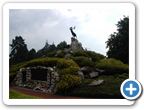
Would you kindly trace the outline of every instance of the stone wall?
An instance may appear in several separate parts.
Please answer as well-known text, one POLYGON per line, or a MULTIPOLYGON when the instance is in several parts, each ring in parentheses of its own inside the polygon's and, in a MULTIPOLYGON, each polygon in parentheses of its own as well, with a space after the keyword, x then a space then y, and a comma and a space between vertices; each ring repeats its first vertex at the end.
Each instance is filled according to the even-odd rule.
POLYGON ((22 68, 18 71, 16 76, 14 80, 15 85, 18 86, 24 83, 28 83, 33 82, 35 84, 41 84, 50 85, 50 90, 55 93, 56 91, 56 87, 57 83, 61 82, 60 81, 60 77, 59 72, 58 72, 56 67, 48 67, 39 66, 35 67, 30 67, 22 68), (35 80, 31 79, 31 74, 32 76, 31 69, 47 69, 47 80, 45 81, 35 80), (23 82, 23 74, 22 76, 23 72, 26 72, 26 82, 23 82))

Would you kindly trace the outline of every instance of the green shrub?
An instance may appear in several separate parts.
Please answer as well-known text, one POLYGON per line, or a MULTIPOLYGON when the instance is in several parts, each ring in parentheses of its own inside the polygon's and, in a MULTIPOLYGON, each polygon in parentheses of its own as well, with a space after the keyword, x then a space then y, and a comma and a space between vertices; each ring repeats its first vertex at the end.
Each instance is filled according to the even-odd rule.
POLYGON ((56 58, 42 58, 38 59, 32 60, 26 63, 28 64, 24 66, 26 67, 30 67, 37 66, 42 66, 51 67, 56 66, 58 59, 56 58))
POLYGON ((71 67, 65 68, 61 70, 60 69, 61 75, 69 74, 73 75, 77 75, 77 73, 80 68, 81 67, 72 66, 71 67))
POLYGON ((86 51, 86 54, 91 58, 93 59, 91 60, 95 62, 105 58, 105 56, 101 54, 93 52, 94 51, 86 51))
POLYGON ((129 73, 129 66, 126 64, 125 64, 118 60, 111 58, 109 59, 103 59, 96 63, 95 69, 96 68, 98 68, 106 70, 106 74, 116 74, 129 73))
MULTIPOLYGON (((85 57, 81 56, 83 57, 77 57, 73 58, 73 59, 80 67, 87 66, 93 67, 94 66, 94 62, 92 62, 89 58, 85 57)), ((72 57, 71 56, 71 58, 72 58, 72 57)))
POLYGON ((58 92, 64 93, 67 94, 67 91, 72 89, 73 88, 78 86, 82 83, 81 78, 77 77, 79 76, 67 74, 66 75, 62 75, 60 83, 57 84, 58 92))
POLYGON ((122 73, 124 74, 121 74, 117 77, 124 79, 128 79, 129 77, 130 76, 126 73, 122 73))
POLYGON ((83 57, 88 57, 88 56, 85 52, 81 51, 75 51, 73 54, 74 57, 85 56, 83 57))
POLYGON ((61 52, 57 54, 57 57, 60 58, 64 58, 65 54, 65 53, 62 49, 61 52))
POLYGON ((62 58, 66 55, 65 54, 61 52, 60 53, 59 52, 57 56, 58 58, 62 58))
POLYGON ((49 57, 54 57, 56 54, 56 52, 50 52, 46 55, 49 57))

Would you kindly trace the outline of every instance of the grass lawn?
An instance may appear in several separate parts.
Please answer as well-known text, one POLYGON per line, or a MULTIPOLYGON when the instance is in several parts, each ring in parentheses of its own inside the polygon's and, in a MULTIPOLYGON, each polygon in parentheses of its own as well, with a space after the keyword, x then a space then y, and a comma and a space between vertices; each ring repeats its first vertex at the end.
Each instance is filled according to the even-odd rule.
POLYGON ((41 99, 41 98, 27 95, 19 93, 19 92, 13 90, 9 90, 9 99, 41 99))

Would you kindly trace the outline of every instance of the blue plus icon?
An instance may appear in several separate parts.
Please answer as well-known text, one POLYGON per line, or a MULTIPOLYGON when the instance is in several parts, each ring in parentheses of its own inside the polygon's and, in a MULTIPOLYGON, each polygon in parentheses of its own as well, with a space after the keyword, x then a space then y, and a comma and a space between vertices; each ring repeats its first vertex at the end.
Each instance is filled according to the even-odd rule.
POLYGON ((137 95, 139 91, 139 87, 137 83, 133 81, 129 81, 125 83, 123 87, 123 91, 125 95, 129 97, 133 97, 137 95))
POLYGON ((132 80, 128 79, 124 81, 121 86, 121 92, 124 97, 128 99, 135 99, 140 95, 141 91, 141 86, 139 82, 135 80, 132 80))
POLYGON ((136 91, 137 89, 138 88, 133 88, 133 84, 131 82, 130 87, 131 88, 126 88, 126 91, 130 91, 130 95, 133 95, 133 91, 136 91))

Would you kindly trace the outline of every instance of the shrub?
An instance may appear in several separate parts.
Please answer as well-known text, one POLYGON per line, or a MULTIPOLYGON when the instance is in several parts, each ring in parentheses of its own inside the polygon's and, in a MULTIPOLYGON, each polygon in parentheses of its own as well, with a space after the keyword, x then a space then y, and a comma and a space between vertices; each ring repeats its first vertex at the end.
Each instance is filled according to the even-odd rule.
POLYGON ((58 59, 59 58, 63 58, 65 56, 65 52, 62 50, 61 52, 57 54, 58 59))
MULTIPOLYGON (((93 67, 94 66, 94 62, 92 62, 89 58, 85 57, 81 56, 83 57, 77 57, 73 58, 73 59, 80 67, 87 66, 93 67)), ((72 57, 71 56, 71 58, 72 58, 72 57)))
POLYGON ((84 52, 82 51, 75 51, 73 54, 74 57, 82 56, 87 57, 89 56, 84 52))
POLYGON ((66 74, 67 75, 62 75, 60 83, 57 84, 58 92, 64 93, 67 94, 67 90, 71 90, 73 88, 79 86, 82 82, 80 77, 79 79, 79 77, 74 75, 66 74))
POLYGON ((60 69, 61 75, 69 74, 76 75, 77 75, 77 73, 80 68, 75 66, 70 66, 72 67, 65 68, 61 70, 60 69))
POLYGON ((74 61, 63 59, 58 59, 58 61, 56 67, 60 69, 62 69, 70 67, 79 67, 74 61))
POLYGON ((58 53, 57 57, 59 58, 63 58, 65 56, 64 53, 60 52, 61 53, 58 53))
POLYGON ((54 57, 56 54, 56 52, 50 52, 46 55, 49 57, 54 57))
POLYGON ((105 58, 105 56, 101 54, 93 52, 94 51, 86 51, 86 54, 91 58, 93 59, 91 60, 95 62, 105 58))
POLYGON ((98 62, 97 63, 95 67, 96 68, 98 68, 106 70, 106 74, 116 74, 129 73, 129 66, 126 64, 125 64, 118 60, 111 58, 109 59, 103 59, 98 62))

